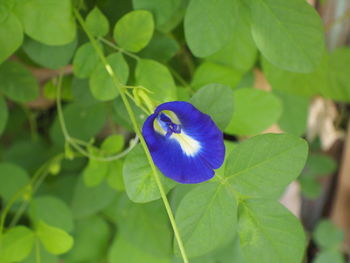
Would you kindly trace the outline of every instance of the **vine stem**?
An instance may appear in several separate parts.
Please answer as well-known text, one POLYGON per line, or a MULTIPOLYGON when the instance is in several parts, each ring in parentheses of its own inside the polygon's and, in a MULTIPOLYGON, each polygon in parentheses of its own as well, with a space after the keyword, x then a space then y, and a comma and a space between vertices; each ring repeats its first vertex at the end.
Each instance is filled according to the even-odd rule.
POLYGON ((163 186, 161 182, 155 166, 144 138, 138 127, 137 121, 133 111, 127 98, 124 92, 124 87, 119 80, 107 60, 94 37, 92 35, 87 28, 83 19, 78 10, 74 9, 75 16, 88 37, 90 41, 98 55, 106 70, 110 76, 114 84, 118 89, 121 97, 126 108, 129 116, 133 125, 135 132, 138 136, 141 144, 144 150, 152 171, 153 176, 155 180, 159 190, 171 224, 174 232, 175 237, 179 247, 184 263, 189 263, 181 237, 178 228, 176 224, 175 219, 168 200, 163 186))

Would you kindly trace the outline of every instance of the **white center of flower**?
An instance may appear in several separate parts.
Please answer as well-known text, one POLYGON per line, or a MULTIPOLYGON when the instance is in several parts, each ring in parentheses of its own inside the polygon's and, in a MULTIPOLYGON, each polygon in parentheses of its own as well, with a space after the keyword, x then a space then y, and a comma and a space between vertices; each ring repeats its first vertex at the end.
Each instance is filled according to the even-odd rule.
POLYGON ((185 132, 182 128, 181 123, 177 117, 174 112, 168 111, 162 111, 154 121, 154 127, 155 131, 164 136, 168 139, 176 140, 179 145, 184 153, 188 156, 193 156, 197 155, 201 147, 200 142, 196 140, 189 135, 185 133, 185 132))

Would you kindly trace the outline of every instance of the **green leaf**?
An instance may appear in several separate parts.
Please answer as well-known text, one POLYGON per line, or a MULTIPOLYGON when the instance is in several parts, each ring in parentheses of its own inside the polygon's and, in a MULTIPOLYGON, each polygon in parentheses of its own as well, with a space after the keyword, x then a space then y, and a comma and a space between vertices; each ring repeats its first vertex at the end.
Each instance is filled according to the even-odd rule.
POLYGON ((5 263, 10 262, 22 262, 30 253, 32 249, 34 241, 34 235, 33 231, 26 227, 22 226, 17 226, 12 228, 2 236, 0 248, 0 261, 5 263))
POLYGON ((348 66, 350 62, 350 48, 344 48, 339 48, 330 54, 329 61, 330 72, 333 79, 332 86, 330 92, 332 96, 333 89, 339 90, 342 96, 338 100, 350 102, 350 84, 348 80, 349 75, 350 71, 348 66))
MULTIPOLYGON (((102 63, 103 62, 99 62, 95 69, 90 77, 89 81, 90 89, 94 97, 98 100, 105 101, 115 99, 119 94, 119 90, 113 82, 111 77, 102 63)), ((121 53, 113 53, 108 56, 107 60, 111 66, 118 78, 121 83, 124 84, 127 82, 129 74, 129 68, 127 63, 121 53)))
POLYGON ((86 25, 89 32, 95 36, 99 37, 103 37, 104 36, 108 33, 109 29, 109 24, 108 20, 98 7, 94 7, 89 13, 87 16, 86 21, 86 25))
POLYGON ((134 9, 140 9, 147 10, 153 13, 153 15, 155 18, 156 28, 161 31, 166 33, 170 31, 176 27, 181 21, 184 15, 188 1, 189 0, 174 0, 170 1, 158 0, 134 0, 132 1, 134 9))
POLYGON ((70 43, 74 40, 76 33, 76 26, 73 18, 71 2, 70 0, 62 0, 58 1, 54 0, 27 0, 18 2, 15 7, 15 12, 16 14, 22 22, 25 33, 34 39, 47 45, 62 45, 70 43))
POLYGON ((22 47, 26 54, 35 62, 44 67, 52 69, 57 69, 67 65, 70 61, 73 55, 77 45, 77 39, 75 39, 71 42, 67 44, 63 45, 49 46, 32 39, 26 38, 22 47))
POLYGON ((0 137, 1 135, 5 129, 7 123, 8 117, 8 110, 6 100, 0 94, 0 137))
POLYGON ((133 52, 137 52, 143 49, 150 41, 152 37, 154 29, 154 25, 153 18, 151 13, 145 10, 135 10, 137 11, 132 11, 123 16, 116 24, 115 26, 113 35, 116 42, 123 48, 129 51, 133 52))
POLYGON ((249 0, 248 3, 251 15, 251 22, 253 38, 259 50, 267 60, 278 67, 295 72, 312 72, 317 68, 321 61, 324 50, 324 38, 322 21, 314 8, 303 0, 293 0, 289 1, 281 0, 249 0))
POLYGON ((37 224, 37 234, 40 240, 44 246, 46 250, 52 254, 57 255, 65 253, 71 249, 73 245, 74 241, 72 237, 67 233, 63 230, 59 228, 51 226, 47 224, 40 220, 37 224))
POLYGON ((74 227, 72 214, 68 206, 62 200, 55 197, 47 195, 48 196, 42 196, 35 198, 30 202, 29 213, 30 217, 35 221, 41 220, 46 223, 54 227, 60 228, 68 232, 72 231, 74 227))
POLYGON ((237 145, 228 157, 225 171, 225 175, 236 191, 244 195, 252 197, 278 198, 288 184, 297 178, 305 164, 308 152, 308 146, 305 140, 299 138, 292 135, 282 134, 266 134, 253 137, 237 145))
POLYGON ((111 234, 111 230, 109 226, 104 219, 97 215, 95 215, 86 219, 77 221, 74 237, 75 238, 73 247, 65 257, 63 261, 69 263, 80 262, 98 262, 105 255, 107 247, 108 246, 111 234))
POLYGON ((321 251, 312 262, 313 263, 344 263, 346 262, 341 252, 337 251, 329 250, 331 251, 325 250, 327 251, 321 251))
POLYGON ((251 69, 254 65, 256 61, 258 52, 251 34, 249 20, 247 14, 244 13, 245 10, 238 1, 239 12, 239 16, 233 28, 232 37, 228 43, 222 47, 219 51, 208 57, 206 59, 212 62, 230 67, 242 72, 246 72, 251 69))
POLYGON ((241 79, 242 75, 239 71, 231 67, 226 66, 210 62, 203 62, 200 66, 196 68, 191 84, 195 89, 197 89, 208 84, 216 83, 228 86, 234 89, 238 85, 241 79))
POLYGON ((303 171, 303 176, 315 177, 320 176, 328 175, 336 171, 337 164, 334 159, 326 155, 316 154, 310 154, 307 161, 306 165, 303 171))
POLYGON ((158 257, 166 257, 171 255, 172 232, 167 215, 162 202, 160 201, 151 202, 146 204, 135 204, 130 201, 124 196, 119 202, 117 209, 119 211, 119 215, 117 218, 117 224, 119 227, 120 234, 128 242, 146 252, 158 257))
POLYGON ((107 175, 109 167, 109 163, 107 162, 102 162, 97 160, 91 159, 90 158, 88 164, 83 171, 83 176, 85 185, 88 187, 93 187, 99 185, 107 175))
POLYGON ((316 227, 316 228, 313 234, 314 241, 318 244, 317 245, 323 249, 339 249, 343 240, 345 236, 344 231, 340 230, 332 221, 325 219, 321 221, 320 221, 316 227))
POLYGON ((233 116, 228 126, 225 131, 230 134, 243 135, 254 135, 259 133, 268 128, 273 124, 277 122, 282 113, 282 102, 272 93, 252 88, 242 88, 234 91, 234 97, 233 101, 234 107, 234 111, 233 116))
MULTIPOLYGON (((219 182, 201 184, 184 196, 179 205, 176 211, 176 221, 184 243, 184 246, 189 257, 197 257, 209 253, 232 240, 235 234, 237 214, 237 205, 234 196, 219 182)), ((175 248, 177 252, 179 251, 177 245, 175 248)))
POLYGON ((306 130, 308 113, 309 107, 309 99, 305 97, 292 94, 279 90, 275 90, 273 93, 277 95, 278 98, 282 101, 283 107, 283 111, 281 117, 278 122, 279 125, 282 130, 297 136, 300 136, 304 134, 306 130))
POLYGON ((164 258, 159 258, 152 254, 144 251, 139 247, 136 246, 129 242, 122 236, 118 235, 109 250, 108 257, 108 263, 115 263, 123 262, 134 263, 147 262, 158 263, 171 263, 170 259, 164 258))
MULTIPOLYGON (((139 144, 128 154, 126 159, 124 163, 123 171, 123 175, 126 191, 130 199, 134 202, 140 203, 144 203, 159 199, 161 196, 153 174, 146 156, 142 148, 139 144)), ((167 178, 157 169, 159 176, 164 187, 167 193, 175 184, 175 182, 167 178)))
POLYGON ((188 45, 193 54, 198 57, 205 57, 211 55, 222 48, 226 44, 227 44, 232 37, 234 30, 234 26, 237 14, 237 7, 236 1, 226 0, 221 0, 217 1, 211 0, 196 0, 190 2, 185 15, 184 22, 185 37, 188 45))
POLYGON ((17 17, 4 6, 0 4, 0 65, 4 61, 21 46, 23 39, 23 31, 22 26, 20 22, 17 17))
POLYGON ((86 217, 94 214, 102 210, 106 207, 112 202, 115 197, 115 191, 113 190, 104 182, 97 186, 92 188, 86 187, 81 177, 79 179, 76 186, 71 205, 71 210, 73 214, 74 218, 78 219, 86 217))
MULTIPOLYGON (((105 124, 107 112, 104 103, 89 103, 91 104, 75 102, 77 103, 72 103, 64 107, 63 112, 64 117, 67 129, 70 135, 76 138, 83 140, 87 140, 91 139, 94 135, 100 131, 105 124)), ((56 118, 52 127, 51 126, 50 134, 55 144, 63 148, 64 140, 60 125, 58 117, 56 118)))
POLYGON ((33 100, 37 98, 39 94, 39 90, 37 82, 32 73, 19 63, 12 61, 6 61, 0 65, 0 77, 1 81, 0 86, 0 91, 2 92, 11 99, 18 102, 28 102, 33 100))
POLYGON ((73 71, 76 76, 80 78, 86 78, 90 76, 92 74, 96 67, 99 61, 99 57, 91 43, 85 43, 79 47, 74 57, 73 62, 73 71))
POLYGON ((304 255, 305 243, 305 236, 301 225, 297 218, 292 215, 289 211, 278 202, 271 200, 249 200, 240 204, 239 213, 239 231, 241 249, 246 262, 253 263, 290 263, 301 262, 304 255))
MULTIPOLYGON (((58 257, 52 254, 51 254, 44 249, 40 243, 37 245, 39 246, 39 250, 41 262, 50 263, 58 263, 59 261, 58 257)), ((23 261, 20 262, 22 263, 37 263, 37 253, 36 249, 33 249, 31 254, 23 261)))
POLYGON ((153 93, 149 95, 154 99, 160 102, 171 101, 176 99, 176 88, 175 83, 167 67, 163 65, 156 61, 148 59, 140 59, 137 64, 135 75, 136 81, 138 85, 141 85, 148 89, 153 93))
POLYGON ((118 191, 124 191, 125 189, 123 177, 123 162, 120 160, 116 160, 109 163, 109 168, 106 179, 109 186, 114 189, 118 191))
POLYGON ((159 33, 160 32, 155 32, 150 42, 149 43, 139 54, 142 58, 147 58, 156 60, 162 63, 164 63, 171 59, 175 54, 179 51, 180 47, 177 41, 173 38, 165 34, 159 33))
POLYGON ((193 105, 201 111, 209 115, 214 121, 221 130, 224 130, 229 123, 232 117, 233 109, 233 94, 232 90, 228 87, 224 85, 218 84, 210 84, 203 87, 194 94, 190 101, 193 105))
POLYGON ((7 182, 5 183, 1 183, 0 186, 0 196, 4 198, 6 202, 7 201, 29 182, 29 177, 26 171, 24 170, 20 167, 14 164, 5 162, 1 162, 0 165, 0 182, 7 182))
POLYGON ((123 136, 119 134, 114 134, 109 136, 102 142, 101 148, 102 152, 106 155, 110 155, 115 154, 121 151, 123 148, 125 142, 124 136, 123 136))

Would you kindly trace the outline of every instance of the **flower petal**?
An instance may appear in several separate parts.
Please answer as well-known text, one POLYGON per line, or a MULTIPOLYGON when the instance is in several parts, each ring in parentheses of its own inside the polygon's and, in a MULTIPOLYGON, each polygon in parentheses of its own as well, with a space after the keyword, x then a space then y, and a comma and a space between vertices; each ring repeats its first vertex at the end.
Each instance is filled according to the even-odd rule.
MULTIPOLYGON (((218 168, 223 164, 225 153, 225 147, 223 141, 223 135, 209 116, 201 112, 188 102, 178 101, 163 103, 155 109, 155 113, 149 116, 145 122, 142 131, 150 152, 155 163, 164 175, 180 183, 198 183, 211 179, 215 174, 213 170, 218 168), (171 113, 176 114, 172 119, 180 122, 181 128, 181 133, 171 133, 170 137, 168 132, 162 129, 161 125, 157 125, 157 118, 162 111, 167 114, 171 113)), ((163 117, 161 119, 168 119, 163 117)))

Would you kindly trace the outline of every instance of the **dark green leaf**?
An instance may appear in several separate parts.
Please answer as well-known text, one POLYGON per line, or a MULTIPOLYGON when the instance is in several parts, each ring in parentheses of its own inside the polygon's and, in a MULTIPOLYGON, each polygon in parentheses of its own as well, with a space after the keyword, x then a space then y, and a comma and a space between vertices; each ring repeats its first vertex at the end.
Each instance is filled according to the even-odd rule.
POLYGON ((38 84, 36 80, 29 70, 28 71, 25 67, 18 63, 13 61, 7 61, 0 65, 0 77, 1 81, 0 86, 0 91, 2 92, 11 99, 18 102, 26 102, 34 100, 39 94, 38 84))
POLYGON ((224 130, 229 123, 232 117, 233 109, 233 94, 232 90, 228 87, 220 84, 210 84, 205 86, 196 92, 190 101, 193 105, 201 111, 209 115, 215 122, 221 130, 224 130))
POLYGON ((52 69, 57 69, 66 65, 70 62, 77 45, 77 39, 75 39, 71 42, 67 44, 63 45, 51 46, 43 44, 35 40, 28 38, 27 37, 23 44, 23 48, 27 55, 35 62, 44 67, 52 69))
POLYGON ((0 137, 1 135, 5 129, 7 123, 8 117, 8 110, 6 101, 0 94, 0 137))
POLYGON ((332 222, 329 220, 325 219, 321 221, 320 221, 315 230, 313 234, 313 237, 318 246, 322 248, 323 249, 339 249, 341 244, 344 239, 344 232, 341 230, 332 222))

